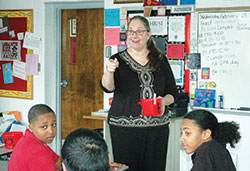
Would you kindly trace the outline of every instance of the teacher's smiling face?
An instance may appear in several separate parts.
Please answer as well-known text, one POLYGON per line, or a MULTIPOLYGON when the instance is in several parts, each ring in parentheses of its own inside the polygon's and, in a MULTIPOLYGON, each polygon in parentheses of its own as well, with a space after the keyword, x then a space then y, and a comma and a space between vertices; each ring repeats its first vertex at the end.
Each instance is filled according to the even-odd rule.
POLYGON ((144 26, 142 21, 139 20, 141 19, 135 19, 130 22, 127 32, 127 39, 130 46, 132 48, 136 50, 141 50, 147 48, 147 42, 151 35, 151 32, 148 32, 144 26))

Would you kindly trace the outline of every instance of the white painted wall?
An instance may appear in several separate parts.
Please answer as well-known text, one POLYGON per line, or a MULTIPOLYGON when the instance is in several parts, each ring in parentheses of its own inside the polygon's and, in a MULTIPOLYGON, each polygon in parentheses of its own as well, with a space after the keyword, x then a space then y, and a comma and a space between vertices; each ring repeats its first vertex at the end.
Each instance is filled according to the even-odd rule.
POLYGON ((196 8, 213 8, 222 7, 220 8, 229 7, 249 7, 250 5, 250 1, 248 0, 197 0, 196 3, 196 8))
POLYGON ((108 9, 111 8, 119 8, 123 7, 132 8, 130 7, 135 8, 142 7, 143 5, 143 3, 136 3, 122 4, 114 4, 113 1, 115 0, 104 0, 105 4, 105 9, 108 8, 108 9))

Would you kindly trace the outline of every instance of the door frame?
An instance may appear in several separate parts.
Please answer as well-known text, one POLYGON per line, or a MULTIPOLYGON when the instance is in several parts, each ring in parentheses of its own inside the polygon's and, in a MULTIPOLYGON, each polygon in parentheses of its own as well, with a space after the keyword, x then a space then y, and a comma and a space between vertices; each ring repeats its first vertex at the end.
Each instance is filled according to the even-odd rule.
POLYGON ((64 9, 81 9, 100 8, 104 8, 104 0, 97 0, 89 1, 91 0, 81 1, 74 2, 70 1, 66 2, 45 2, 45 30, 44 35, 45 33, 44 50, 44 64, 45 72, 44 70, 45 78, 44 82, 45 88, 45 103, 49 105, 56 113, 57 125, 57 135, 53 142, 50 146, 56 153, 60 155, 61 151, 61 84, 60 86, 61 80, 61 22, 61 11, 64 9))

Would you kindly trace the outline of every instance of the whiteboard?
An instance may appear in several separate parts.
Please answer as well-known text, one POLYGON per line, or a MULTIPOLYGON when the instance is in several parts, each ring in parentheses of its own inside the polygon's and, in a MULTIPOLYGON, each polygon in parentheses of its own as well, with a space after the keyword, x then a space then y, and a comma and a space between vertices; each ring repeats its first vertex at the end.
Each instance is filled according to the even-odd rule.
MULTIPOLYGON (((209 81, 216 82, 216 92, 222 92, 224 97, 224 108, 250 107, 250 11, 243 11, 241 12, 219 12, 199 13, 198 18, 198 50, 201 54, 201 67, 210 68, 210 74, 209 81)), ((204 81, 200 77, 198 81, 204 81)))

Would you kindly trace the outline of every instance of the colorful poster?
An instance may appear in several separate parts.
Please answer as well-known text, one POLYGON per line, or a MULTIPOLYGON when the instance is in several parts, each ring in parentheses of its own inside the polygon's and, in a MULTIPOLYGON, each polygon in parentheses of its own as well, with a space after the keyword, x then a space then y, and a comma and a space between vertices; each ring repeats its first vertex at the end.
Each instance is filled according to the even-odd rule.
POLYGON ((118 26, 119 28, 120 24, 120 12, 119 8, 117 9, 105 9, 105 27, 116 27, 118 26))
POLYGON ((174 5, 178 5, 178 0, 144 0, 144 2, 143 6, 161 6, 174 5))
POLYGON ((195 5, 195 0, 180 0, 180 5, 195 5))
POLYGON ((175 78, 176 84, 176 85, 183 86, 184 84, 184 61, 182 60, 169 60, 169 63, 173 72, 175 78))
POLYGON ((4 84, 14 83, 12 82, 14 82, 12 73, 11 64, 12 63, 7 63, 2 65, 3 70, 4 84))
POLYGON ((217 91, 210 89, 196 89, 195 92, 194 107, 199 107, 214 108, 215 106, 215 92, 217 91))
POLYGON ((201 73, 202 71, 201 78, 204 79, 209 79, 210 77, 210 68, 202 68, 201 73))

